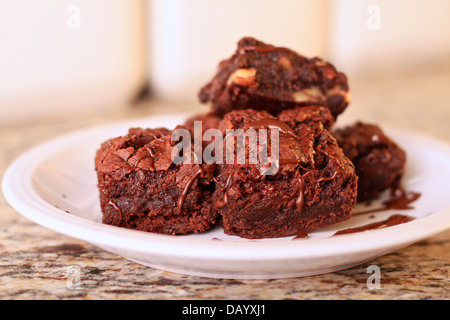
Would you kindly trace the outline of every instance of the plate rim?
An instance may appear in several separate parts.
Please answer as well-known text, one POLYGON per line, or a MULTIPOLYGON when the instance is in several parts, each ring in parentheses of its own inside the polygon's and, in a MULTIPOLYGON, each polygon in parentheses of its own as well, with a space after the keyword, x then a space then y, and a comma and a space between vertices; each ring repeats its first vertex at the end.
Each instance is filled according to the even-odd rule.
MULTIPOLYGON (((325 256, 330 257, 395 247, 403 247, 449 229, 450 225, 450 205, 443 209, 407 223, 363 233, 346 234, 329 238, 316 238, 280 241, 249 241, 243 242, 225 241, 166 235, 133 230, 107 225, 72 215, 54 207, 39 196, 32 186, 32 175, 37 166, 46 158, 60 150, 54 147, 64 142, 68 145, 86 135, 90 135, 97 131, 102 131, 135 123, 141 123, 147 119, 153 121, 162 121, 176 117, 187 117, 190 113, 184 114, 163 114, 124 120, 78 129, 42 143, 25 152, 10 164, 5 172, 2 183, 3 193, 8 203, 22 215, 40 225, 62 234, 99 245, 149 254, 198 259, 217 260, 264 261, 276 259, 295 259, 324 257, 323 246, 328 247, 325 256), (390 242, 389 237, 394 231, 396 235, 394 243, 390 242), (367 244, 363 248, 360 243, 367 244), (191 250, 182 250, 187 247, 191 250), (266 253, 270 250, 270 256, 266 253)), ((392 130, 400 130, 437 147, 450 158, 450 143, 436 137, 393 126, 381 125, 392 130)))

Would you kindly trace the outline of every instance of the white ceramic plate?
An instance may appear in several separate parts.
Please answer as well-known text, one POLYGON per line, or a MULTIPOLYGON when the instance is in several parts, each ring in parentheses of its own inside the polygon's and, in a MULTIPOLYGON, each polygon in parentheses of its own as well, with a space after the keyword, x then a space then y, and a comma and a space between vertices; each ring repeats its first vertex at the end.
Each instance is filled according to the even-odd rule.
MULTIPOLYGON (((310 233, 307 239, 282 238, 257 240, 247 240, 224 234, 220 225, 204 233, 179 236, 162 235, 130 230, 102 224, 94 165, 94 155, 100 144, 109 138, 125 134, 130 127, 155 127, 164 126, 171 128, 184 120, 184 116, 167 115, 127 121, 82 130, 58 138, 35 148, 17 159, 5 173, 3 184, 4 196, 16 210, 36 223, 59 232, 91 243, 136 262, 161 269, 195 275, 225 278, 278 278, 319 274, 352 267, 393 251, 450 228, 450 199, 448 195, 450 176, 450 145, 431 137, 400 129, 383 127, 406 151, 409 161, 403 181, 405 189, 419 192, 423 195, 415 202, 412 210, 390 210, 369 214, 356 215, 348 221, 310 233), (396 212, 414 217, 414 221, 382 229, 331 237, 337 230, 363 225, 385 219, 396 212)), ((371 207, 359 204, 354 212, 363 211, 379 206, 379 202, 374 202, 371 207)))

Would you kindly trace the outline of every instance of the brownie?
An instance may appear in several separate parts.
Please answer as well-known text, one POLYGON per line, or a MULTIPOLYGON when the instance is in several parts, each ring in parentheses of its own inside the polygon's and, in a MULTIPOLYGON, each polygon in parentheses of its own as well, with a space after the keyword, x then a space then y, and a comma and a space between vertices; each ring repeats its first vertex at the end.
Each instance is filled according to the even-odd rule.
MULTIPOLYGON (((213 197, 214 205, 221 217, 225 233, 251 239, 289 236, 346 220, 350 218, 356 201, 357 179, 353 165, 339 147, 335 139, 324 125, 330 122, 332 115, 326 107, 320 105, 283 111, 276 117, 265 111, 259 111, 250 109, 233 111, 225 115, 219 126, 225 136, 230 136, 230 130, 243 129, 243 133, 250 128, 256 130, 268 128, 268 149, 272 152, 272 134, 277 130, 279 137, 279 161, 275 161, 276 170, 266 175, 267 164, 261 163, 260 159, 254 164, 249 161, 241 163, 227 163, 216 165, 216 187, 213 197)), ((247 144, 247 152, 250 152, 247 144)))
POLYGON ((328 107, 334 117, 343 112, 349 103, 350 99, 349 88, 346 77, 342 72, 338 72, 333 65, 317 57, 307 58, 287 48, 273 46, 249 37, 239 40, 236 52, 228 59, 221 62, 213 79, 199 91, 199 100, 204 103, 211 102, 212 110, 221 117, 230 111, 249 108, 267 111, 273 115, 277 115, 281 110, 303 106, 319 104, 328 107))
POLYGON ((100 203, 103 214, 103 223, 126 228, 165 234, 181 234, 205 231, 216 221, 217 213, 213 206, 212 200, 214 165, 198 164, 191 162, 191 164, 175 164, 172 160, 171 154, 176 142, 171 140, 171 131, 164 128, 154 129, 143 129, 135 128, 129 130, 128 134, 109 140, 102 144, 96 154, 95 163, 98 179, 98 185, 100 192, 100 203))
POLYGON ((372 124, 357 122, 355 124, 335 130, 334 134, 339 144, 348 158, 354 163, 356 171, 359 178, 358 183, 358 201, 363 201, 377 198, 384 191, 391 187, 397 187, 400 180, 404 172, 406 161, 406 155, 405 151, 383 132, 379 126, 372 124))

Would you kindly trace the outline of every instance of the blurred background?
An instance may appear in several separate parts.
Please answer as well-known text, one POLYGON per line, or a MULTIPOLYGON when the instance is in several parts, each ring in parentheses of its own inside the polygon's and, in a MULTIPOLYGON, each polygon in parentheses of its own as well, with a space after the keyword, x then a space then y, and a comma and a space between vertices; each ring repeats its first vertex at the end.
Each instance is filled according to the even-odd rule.
POLYGON ((129 108, 141 108, 141 114, 182 109, 207 110, 198 104, 197 91, 214 75, 218 62, 232 54, 239 39, 244 36, 252 36, 268 43, 291 48, 306 56, 319 56, 331 62, 349 78, 353 101, 344 114, 349 117, 364 118, 373 122, 384 121, 417 129, 426 128, 433 133, 450 139, 448 125, 443 121, 434 125, 435 118, 450 120, 450 0, 436 0, 225 0, 1 0, 0 8, 0 126, 10 123, 89 116, 95 113, 104 115, 129 108))

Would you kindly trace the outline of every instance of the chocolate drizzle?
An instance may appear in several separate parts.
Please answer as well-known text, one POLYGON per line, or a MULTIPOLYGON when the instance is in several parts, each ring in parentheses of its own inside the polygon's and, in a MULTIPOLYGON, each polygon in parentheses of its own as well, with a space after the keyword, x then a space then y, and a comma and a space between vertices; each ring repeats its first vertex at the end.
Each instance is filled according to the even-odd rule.
POLYGON ((118 212, 120 221, 122 221, 122 212, 120 208, 121 207, 118 207, 116 203, 115 203, 111 200, 107 203, 110 205, 114 207, 117 212, 118 212))
POLYGON ((305 186, 305 177, 309 174, 314 173, 311 171, 307 171, 306 173, 297 178, 299 186, 298 189, 298 195, 296 201, 296 202, 297 211, 300 213, 302 212, 305 202, 304 188, 305 186))
POLYGON ((353 233, 368 231, 372 230, 385 228, 412 221, 414 218, 409 216, 398 214, 396 214, 391 216, 387 219, 382 221, 373 223, 358 227, 340 230, 333 234, 333 236, 338 235, 353 233))
POLYGON ((243 128, 244 130, 248 129, 252 129, 256 130, 261 129, 266 129, 268 128, 273 129, 277 129, 286 134, 296 135, 295 133, 290 126, 285 123, 275 119, 266 118, 264 119, 259 120, 246 124, 243 128))
POLYGON ((323 181, 327 181, 334 180, 336 178, 338 171, 339 170, 335 170, 332 176, 328 177, 322 177, 316 180, 316 184, 317 184, 323 181))
POLYGON ((300 213, 302 212, 305 200, 304 197, 304 187, 305 183, 304 180, 304 176, 300 176, 298 179, 299 186, 298 195, 296 202, 297 211, 300 213))
MULTIPOLYGON (((259 120, 246 124, 243 128, 244 130, 251 129, 257 130, 262 129, 277 129, 283 134, 292 136, 299 140, 301 139, 294 131, 289 125, 284 122, 274 119, 268 118, 263 119, 259 120)), ((301 159, 297 158, 293 159, 292 157, 288 159, 279 159, 274 163, 279 170, 279 164, 299 164, 301 159)), ((281 135, 279 143, 281 143, 282 136, 281 135)))
POLYGON ((203 169, 201 168, 199 168, 195 174, 189 178, 189 179, 180 196, 179 195, 178 204, 178 208, 177 213, 180 214, 182 210, 183 205, 188 192, 189 192, 189 190, 194 181, 198 178, 201 173, 203 173, 203 169))
POLYGON ((219 209, 225 206, 229 203, 229 197, 226 189, 228 188, 233 174, 230 174, 227 179, 225 186, 222 190, 224 193, 223 199, 217 199, 215 203, 214 202, 214 207, 217 209, 219 209))
POLYGON ((224 194, 223 199, 217 199, 214 204, 214 208, 219 209, 225 206, 229 203, 229 199, 228 194, 225 190, 224 194))
MULTIPOLYGON (((293 136, 299 138, 289 125, 284 122, 275 119, 267 118, 262 119, 248 123, 243 127, 243 130, 252 129, 256 130, 263 129, 278 129, 281 133, 293 136)), ((301 161, 299 159, 295 159, 289 158, 291 159, 279 159, 277 164, 297 164, 301 161)))
MULTIPOLYGON (((305 186, 305 177, 309 174, 313 174, 313 178, 316 170, 303 168, 300 164, 302 159, 298 158, 281 158, 276 163, 276 165, 287 164, 295 164, 300 166, 306 173, 297 178, 298 184, 298 195, 295 202, 298 212, 301 213, 303 209, 305 202, 304 190, 305 186)), ((301 139, 292 129, 289 125, 284 122, 274 119, 267 118, 259 120, 247 124, 242 128, 245 130, 250 128, 255 130, 268 128, 277 129, 283 134, 292 136, 301 141, 301 139)), ((341 161, 335 155, 330 153, 323 149, 317 151, 323 152, 326 156, 335 160, 338 166, 343 170, 345 170, 345 168, 341 161)), ((319 182, 334 180, 337 175, 339 170, 336 168, 332 175, 328 177, 323 177, 316 179, 315 186, 317 189, 319 182)), ((223 202, 227 203, 229 199, 224 197, 224 202, 220 201, 218 204, 223 206, 223 202)), ((322 134, 323 128, 319 134, 322 134)))
POLYGON ((353 215, 372 213, 383 211, 391 209, 401 210, 405 210, 414 209, 410 204, 418 199, 422 195, 416 192, 410 191, 405 191, 402 187, 395 187, 391 193, 391 198, 383 202, 383 206, 378 208, 368 210, 354 213, 353 215))
POLYGON ((345 170, 345 168, 340 158, 335 156, 334 154, 330 154, 329 152, 322 148, 320 148, 319 151, 325 154, 328 158, 332 159, 336 160, 335 161, 339 166, 343 170, 345 170))
POLYGON ((133 165, 135 169, 141 161, 146 158, 150 158, 151 159, 150 164, 151 170, 154 170, 154 164, 153 157, 155 157, 155 155, 152 149, 147 145, 144 146, 144 148, 149 152, 147 153, 143 153, 138 157, 137 158, 133 165))

